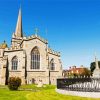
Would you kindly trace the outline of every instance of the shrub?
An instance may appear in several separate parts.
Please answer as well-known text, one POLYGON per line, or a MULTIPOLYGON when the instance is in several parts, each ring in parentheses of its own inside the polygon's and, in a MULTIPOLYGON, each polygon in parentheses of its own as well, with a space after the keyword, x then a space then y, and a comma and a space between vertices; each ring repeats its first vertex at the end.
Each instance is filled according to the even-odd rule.
POLYGON ((18 77, 10 77, 8 80, 8 88, 11 90, 18 90, 18 88, 21 84, 21 79, 18 77))

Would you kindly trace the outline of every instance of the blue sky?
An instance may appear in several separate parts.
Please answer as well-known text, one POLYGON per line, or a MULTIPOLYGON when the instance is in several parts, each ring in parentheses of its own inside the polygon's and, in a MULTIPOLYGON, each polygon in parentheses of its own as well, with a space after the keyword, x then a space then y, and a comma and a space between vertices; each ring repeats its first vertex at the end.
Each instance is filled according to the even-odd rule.
POLYGON ((0 0, 0 43, 6 40, 6 42, 10 45, 12 34, 15 30, 16 23, 18 14, 18 12, 21 2, 22 9, 23 29, 24 33, 26 36, 34 34, 36 28, 40 29, 38 34, 42 37, 46 38, 49 42, 49 46, 55 50, 60 51, 61 53, 61 57, 63 65, 63 68, 67 68, 70 66, 74 65, 78 66, 83 65, 89 68, 91 61, 95 60, 94 59, 94 52, 97 52, 98 59, 100 60, 100 1, 98 0, 0 0), (47 29, 47 33, 46 35, 46 31, 47 29))

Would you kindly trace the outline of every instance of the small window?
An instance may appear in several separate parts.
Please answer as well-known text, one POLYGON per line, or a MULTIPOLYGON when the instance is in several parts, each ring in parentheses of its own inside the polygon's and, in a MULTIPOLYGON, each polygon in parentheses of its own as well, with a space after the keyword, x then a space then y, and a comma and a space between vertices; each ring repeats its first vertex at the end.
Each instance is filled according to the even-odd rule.
POLYGON ((16 56, 14 58, 13 56, 12 63, 12 70, 17 70, 18 66, 18 60, 16 56))
POLYGON ((55 68, 54 59, 51 59, 50 64, 50 70, 55 70, 55 68))

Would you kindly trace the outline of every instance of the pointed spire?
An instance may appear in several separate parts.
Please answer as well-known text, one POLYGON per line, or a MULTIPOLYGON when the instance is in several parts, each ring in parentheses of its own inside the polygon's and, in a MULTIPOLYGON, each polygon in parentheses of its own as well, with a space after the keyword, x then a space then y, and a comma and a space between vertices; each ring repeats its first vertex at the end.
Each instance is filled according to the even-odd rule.
POLYGON ((95 55, 95 61, 96 69, 99 69, 98 61, 96 56, 96 52, 95 55))
POLYGON ((22 26, 22 18, 21 11, 21 7, 20 7, 18 16, 18 20, 17 21, 15 33, 15 37, 23 37, 22 26))

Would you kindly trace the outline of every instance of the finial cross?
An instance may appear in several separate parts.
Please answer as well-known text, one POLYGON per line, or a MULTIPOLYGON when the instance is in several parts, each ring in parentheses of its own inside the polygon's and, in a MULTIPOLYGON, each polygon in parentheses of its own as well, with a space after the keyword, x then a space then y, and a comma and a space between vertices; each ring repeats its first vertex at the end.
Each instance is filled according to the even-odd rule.
POLYGON ((35 28, 35 34, 37 35, 39 31, 39 29, 37 28, 35 28))

